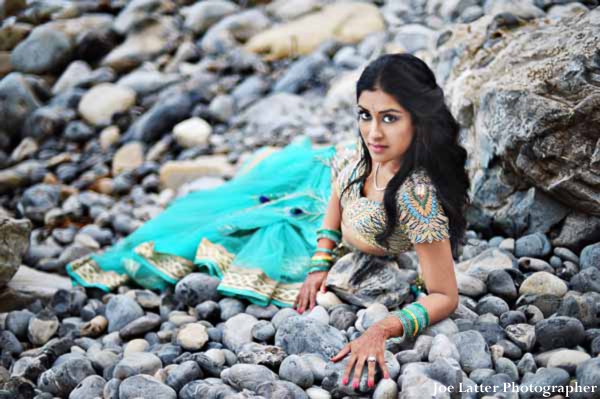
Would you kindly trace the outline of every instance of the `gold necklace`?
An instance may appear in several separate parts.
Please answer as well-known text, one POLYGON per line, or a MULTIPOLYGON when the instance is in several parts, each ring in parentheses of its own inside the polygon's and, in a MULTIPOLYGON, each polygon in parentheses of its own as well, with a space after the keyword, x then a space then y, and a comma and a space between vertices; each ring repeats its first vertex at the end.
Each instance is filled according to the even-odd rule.
POLYGON ((375 172, 374 181, 375 190, 378 191, 383 191, 387 188, 385 187, 379 187, 377 184, 377 178, 380 167, 380 163, 378 161, 375 172))

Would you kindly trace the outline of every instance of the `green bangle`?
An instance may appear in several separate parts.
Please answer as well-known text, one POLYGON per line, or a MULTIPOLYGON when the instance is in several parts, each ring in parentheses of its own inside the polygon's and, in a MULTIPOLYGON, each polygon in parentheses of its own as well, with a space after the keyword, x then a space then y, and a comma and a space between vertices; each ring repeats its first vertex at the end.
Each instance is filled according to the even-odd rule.
POLYGON ((338 245, 341 239, 336 236, 329 235, 325 233, 322 233, 317 235, 317 242, 321 239, 325 238, 331 241, 336 245, 338 245))
POLYGON ((409 305, 404 309, 410 316, 415 318, 416 320, 416 324, 415 329, 412 335, 415 336, 423 331, 424 328, 426 328, 425 323, 424 317, 419 311, 415 310, 415 306, 409 305))
POLYGON ((421 304, 417 302, 414 302, 413 304, 416 309, 420 311, 423 315, 424 316, 426 325, 429 326, 430 322, 429 316, 427 311, 425 307, 421 304))
POLYGON ((315 252, 316 253, 320 253, 318 252, 330 254, 332 255, 333 254, 333 250, 332 249, 324 248, 320 248, 318 247, 315 252))
POLYGON ((310 273, 318 271, 329 271, 329 267, 318 266, 316 267, 311 267, 308 272, 309 273, 310 273))
POLYGON ((317 230, 317 234, 324 233, 330 234, 339 237, 337 238, 341 238, 342 235, 340 230, 338 230, 328 229, 322 228, 317 230))
POLYGON ((391 313, 395 316, 398 317, 403 325, 403 333, 402 338, 405 338, 405 336, 412 336, 414 332, 415 328, 414 320, 411 319, 406 313, 402 308, 402 310, 398 310, 391 313))

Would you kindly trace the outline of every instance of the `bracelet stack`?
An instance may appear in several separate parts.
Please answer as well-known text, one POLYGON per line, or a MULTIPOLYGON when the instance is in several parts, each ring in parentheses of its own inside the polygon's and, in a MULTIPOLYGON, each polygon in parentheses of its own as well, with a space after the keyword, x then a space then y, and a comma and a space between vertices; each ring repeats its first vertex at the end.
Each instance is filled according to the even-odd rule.
MULTIPOLYGON (((332 249, 318 247, 311 259, 311 266, 308 273, 319 271, 328 271, 331 267, 334 261, 332 249)), ((339 230, 335 230, 320 228, 322 229, 317 230, 317 243, 320 239, 325 238, 333 242, 336 247, 341 240, 341 233, 339 230)))
POLYGON ((430 320, 426 309, 418 302, 413 302, 413 303, 399 310, 391 312, 391 314, 399 318, 403 326, 403 333, 400 342, 404 341, 405 337, 410 336, 415 336, 429 326, 430 320))

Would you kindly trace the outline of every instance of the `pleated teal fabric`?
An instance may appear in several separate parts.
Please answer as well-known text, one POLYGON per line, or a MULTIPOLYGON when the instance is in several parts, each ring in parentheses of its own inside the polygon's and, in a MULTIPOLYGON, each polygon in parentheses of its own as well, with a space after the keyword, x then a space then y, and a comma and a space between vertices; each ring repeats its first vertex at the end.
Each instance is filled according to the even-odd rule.
POLYGON ((233 179, 216 188, 192 192, 173 201, 163 212, 105 251, 80 258, 67 265, 67 271, 75 283, 108 291, 126 283, 134 282, 149 289, 162 290, 193 271, 203 271, 222 279, 217 291, 225 295, 243 297, 259 305, 291 306, 307 274, 311 257, 316 248, 316 230, 320 227, 330 194, 332 174, 332 161, 336 151, 334 146, 314 148, 308 138, 302 138, 273 153, 265 154, 268 148, 263 148, 244 164, 233 179))

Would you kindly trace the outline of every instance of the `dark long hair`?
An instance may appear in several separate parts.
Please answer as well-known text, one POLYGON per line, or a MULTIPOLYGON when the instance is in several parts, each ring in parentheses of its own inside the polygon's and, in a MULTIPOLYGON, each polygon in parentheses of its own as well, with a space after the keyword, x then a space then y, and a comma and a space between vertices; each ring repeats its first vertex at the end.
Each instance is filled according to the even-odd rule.
MULTIPOLYGON (((407 177, 416 169, 423 167, 430 177, 436 188, 439 199, 449 220, 450 239, 453 253, 455 257, 458 246, 462 242, 466 227, 465 211, 470 201, 468 194, 470 182, 465 166, 468 152, 458 143, 460 127, 445 103, 443 91, 438 85, 431 69, 421 59, 409 54, 386 54, 371 62, 361 74, 356 87, 357 103, 362 92, 366 90, 373 91, 379 89, 394 97, 399 104, 410 113, 414 132, 412 141, 403 157, 400 169, 389 182, 385 191, 383 203, 387 222, 384 230, 376 236, 377 243, 386 246, 396 227, 398 218, 397 199, 397 192, 407 177)), ((372 171, 372 160, 367 147, 359 131, 362 153, 361 161, 364 173, 355 179, 342 191, 341 196, 352 184, 363 183, 372 171)))

